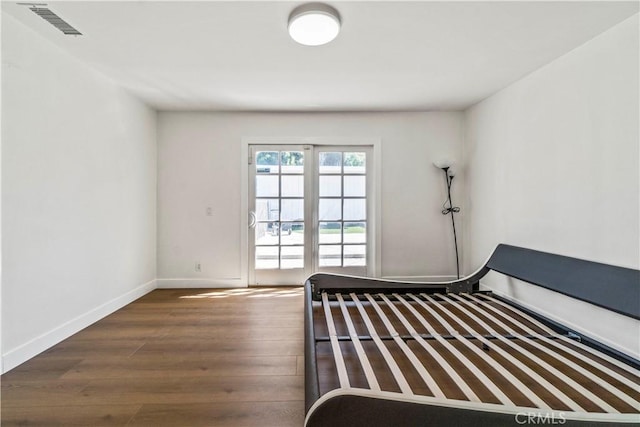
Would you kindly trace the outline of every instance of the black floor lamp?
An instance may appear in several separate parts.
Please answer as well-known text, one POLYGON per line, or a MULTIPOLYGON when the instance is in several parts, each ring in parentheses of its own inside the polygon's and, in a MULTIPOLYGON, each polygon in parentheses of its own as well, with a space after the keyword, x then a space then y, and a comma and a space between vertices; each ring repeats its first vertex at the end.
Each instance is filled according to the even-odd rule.
POLYGON ((447 190, 447 199, 443 205, 442 214, 445 215, 451 215, 451 220, 453 232, 455 250, 457 279, 460 279, 459 257, 457 241, 457 237, 454 214, 460 212, 460 208, 453 205, 451 198, 451 187, 455 174, 453 167, 453 162, 449 160, 443 160, 434 162, 434 165, 444 171, 447 190))

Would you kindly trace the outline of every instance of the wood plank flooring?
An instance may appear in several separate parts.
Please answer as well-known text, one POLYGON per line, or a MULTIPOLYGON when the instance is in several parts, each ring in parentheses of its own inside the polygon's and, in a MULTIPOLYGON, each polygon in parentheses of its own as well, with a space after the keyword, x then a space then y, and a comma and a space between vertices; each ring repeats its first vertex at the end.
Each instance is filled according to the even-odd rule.
POLYGON ((222 289, 156 290, 1 376, 1 426, 222 426, 300 427, 304 421, 303 322, 303 288, 222 289))

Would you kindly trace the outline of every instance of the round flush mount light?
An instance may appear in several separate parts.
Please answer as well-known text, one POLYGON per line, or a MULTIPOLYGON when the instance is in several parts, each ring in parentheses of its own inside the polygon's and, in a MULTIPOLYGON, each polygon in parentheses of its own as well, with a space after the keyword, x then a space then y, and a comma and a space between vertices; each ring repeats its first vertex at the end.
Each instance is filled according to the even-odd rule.
POLYGON ((309 3, 296 7, 289 16, 288 27, 290 36, 298 43, 309 46, 317 46, 326 44, 333 40, 338 34, 340 30, 340 16, 336 9, 328 5, 321 3, 309 3))

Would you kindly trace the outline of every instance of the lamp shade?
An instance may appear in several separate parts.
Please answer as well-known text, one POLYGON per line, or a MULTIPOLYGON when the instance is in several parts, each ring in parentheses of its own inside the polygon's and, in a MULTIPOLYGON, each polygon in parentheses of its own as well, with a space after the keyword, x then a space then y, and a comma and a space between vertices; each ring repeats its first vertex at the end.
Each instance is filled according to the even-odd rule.
POLYGON ((446 169, 452 167, 455 162, 449 158, 442 158, 433 162, 433 164, 437 167, 441 169, 446 169))
POLYGON ((290 36, 298 43, 309 46, 318 46, 328 43, 337 37, 340 30, 340 16, 336 9, 323 3, 309 3, 296 7, 289 16, 288 27, 290 36))

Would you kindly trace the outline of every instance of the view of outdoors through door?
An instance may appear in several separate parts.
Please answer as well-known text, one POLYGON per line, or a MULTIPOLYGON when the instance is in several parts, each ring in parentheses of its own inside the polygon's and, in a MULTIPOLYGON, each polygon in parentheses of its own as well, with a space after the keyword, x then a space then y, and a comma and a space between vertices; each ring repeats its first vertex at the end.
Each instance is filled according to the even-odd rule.
POLYGON ((369 263, 368 214, 369 210, 367 194, 371 187, 367 164, 370 160, 370 147, 315 146, 287 145, 251 145, 250 190, 249 188, 251 222, 250 227, 249 279, 251 284, 272 285, 301 284, 310 273, 321 271, 367 276, 369 263))
POLYGON ((366 153, 361 152, 319 151, 318 156, 318 234, 317 238, 318 246, 318 267, 366 267, 367 218, 366 187, 366 153))
POLYGON ((255 269, 287 269, 304 268, 304 151, 258 151, 255 155, 256 174, 255 179, 255 214, 256 218, 255 231, 255 269))

